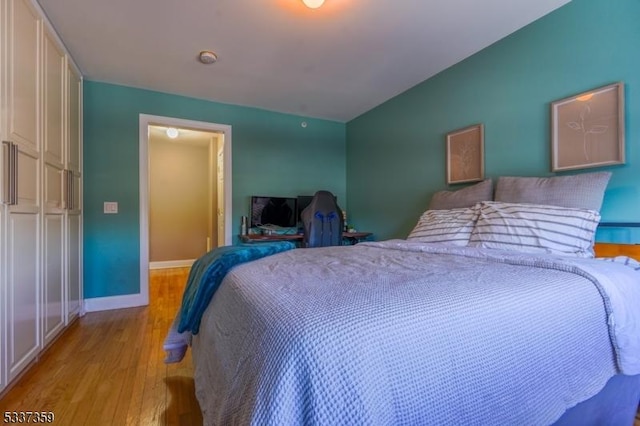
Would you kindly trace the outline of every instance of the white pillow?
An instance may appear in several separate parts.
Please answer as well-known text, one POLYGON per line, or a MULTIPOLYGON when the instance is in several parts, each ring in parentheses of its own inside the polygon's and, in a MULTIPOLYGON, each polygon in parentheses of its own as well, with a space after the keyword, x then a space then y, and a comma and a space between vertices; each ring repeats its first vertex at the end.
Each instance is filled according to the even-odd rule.
POLYGON ((477 211, 473 208, 458 208, 460 209, 436 210, 428 210, 423 213, 414 229, 413 229, 406 240, 429 243, 441 243, 459 246, 467 246, 477 216, 477 211))
POLYGON ((596 229, 600 220, 599 212, 592 210, 533 204, 510 203, 498 202, 482 202, 478 207, 478 218, 469 242, 469 246, 510 250, 532 253, 551 253, 581 257, 594 257, 593 249, 596 229))

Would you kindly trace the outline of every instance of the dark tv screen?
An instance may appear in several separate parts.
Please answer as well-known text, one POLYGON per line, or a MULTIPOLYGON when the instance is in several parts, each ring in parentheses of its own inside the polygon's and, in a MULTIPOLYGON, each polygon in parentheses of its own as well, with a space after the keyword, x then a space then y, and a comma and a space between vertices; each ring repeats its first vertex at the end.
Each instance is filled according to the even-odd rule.
POLYGON ((251 217, 250 226, 255 227, 265 225, 274 225, 282 227, 297 227, 297 222, 296 214, 297 210, 297 199, 294 197, 280 197, 258 196, 252 196, 250 209, 251 217))
POLYGON ((301 225, 302 221, 301 214, 304 209, 310 204, 313 198, 313 196, 298 196, 297 199, 297 220, 301 225))

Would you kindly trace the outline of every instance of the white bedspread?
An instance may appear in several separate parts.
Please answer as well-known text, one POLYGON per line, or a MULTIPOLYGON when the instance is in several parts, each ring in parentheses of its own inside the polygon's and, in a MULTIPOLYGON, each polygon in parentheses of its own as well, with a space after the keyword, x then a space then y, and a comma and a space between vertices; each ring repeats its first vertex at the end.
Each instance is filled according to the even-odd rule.
POLYGON ((550 424, 567 409, 597 393, 615 373, 635 374, 640 372, 638 357, 640 290, 638 273, 620 264, 546 256, 525 256, 468 248, 449 248, 397 240, 378 243, 363 243, 356 246, 293 250, 233 268, 217 292, 204 315, 200 334, 193 337, 193 354, 196 367, 196 392, 207 424, 340 424, 493 424, 550 424))

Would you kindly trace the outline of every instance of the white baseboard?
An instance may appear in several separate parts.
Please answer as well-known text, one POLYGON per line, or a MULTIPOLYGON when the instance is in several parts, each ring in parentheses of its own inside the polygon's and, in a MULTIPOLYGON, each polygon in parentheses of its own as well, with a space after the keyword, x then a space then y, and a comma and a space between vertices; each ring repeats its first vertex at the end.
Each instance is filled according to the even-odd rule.
POLYGON ((118 296, 104 297, 85 299, 84 302, 84 312, 94 312, 107 310, 129 308, 134 307, 145 306, 149 304, 148 299, 139 294, 135 294, 118 296))
POLYGON ((184 260, 163 261, 153 262, 149 262, 149 269, 165 269, 172 268, 187 267, 191 267, 195 260, 196 259, 188 259, 184 260))

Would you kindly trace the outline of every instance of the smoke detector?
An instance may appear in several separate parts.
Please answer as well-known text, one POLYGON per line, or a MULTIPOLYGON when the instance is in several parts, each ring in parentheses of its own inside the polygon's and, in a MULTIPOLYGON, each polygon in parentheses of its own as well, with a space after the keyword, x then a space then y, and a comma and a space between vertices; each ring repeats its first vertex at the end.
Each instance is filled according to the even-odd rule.
POLYGON ((216 54, 212 51, 206 50, 200 52, 198 58, 201 63, 206 64, 212 64, 216 62, 218 58, 216 54))

